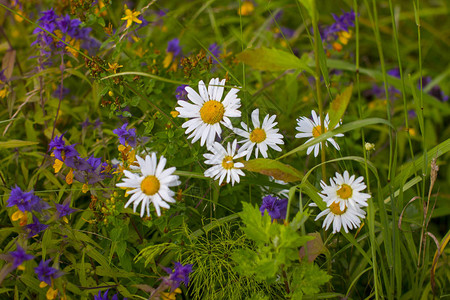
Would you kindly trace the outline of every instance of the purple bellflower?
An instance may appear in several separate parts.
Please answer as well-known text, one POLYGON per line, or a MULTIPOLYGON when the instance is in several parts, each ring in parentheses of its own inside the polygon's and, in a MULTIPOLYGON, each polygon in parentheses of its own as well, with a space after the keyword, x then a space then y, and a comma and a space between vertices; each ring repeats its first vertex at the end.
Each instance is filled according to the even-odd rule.
POLYGON ((181 85, 176 88, 175 95, 177 99, 178 100, 182 100, 187 101, 187 91, 184 89, 189 85, 181 85))
MULTIPOLYGON (((108 291, 107 289, 103 295, 102 295, 100 290, 98 294, 99 295, 94 295, 94 300, 114 300, 118 300, 118 295, 117 293, 112 296, 111 299, 108 298, 109 288, 108 291)), ((128 299, 126 298, 124 298, 124 300, 128 299)))
POLYGON ((114 134, 118 135, 120 143, 125 146, 126 146, 127 142, 132 148, 136 147, 136 129, 134 128, 128 130, 125 128, 129 125, 128 124, 127 122, 120 127, 114 130, 113 131, 114 134))
POLYGON ((28 238, 32 237, 47 229, 49 226, 50 225, 46 225, 39 222, 38 218, 34 215, 33 216, 33 222, 35 222, 24 226, 26 231, 28 232, 28 238))
POLYGON ((58 213, 58 218, 62 218, 71 214, 76 211, 78 210, 71 208, 70 209, 69 203, 65 204, 60 204, 56 203, 55 205, 58 213))
POLYGON ((167 47, 166 52, 171 52, 173 55, 173 57, 177 57, 177 56, 181 55, 182 51, 181 47, 180 46, 180 42, 178 38, 173 38, 175 39, 170 40, 167 47))
POLYGON ((18 245, 16 250, 9 253, 9 254, 13 261, 13 268, 15 269, 19 266, 25 261, 30 260, 34 258, 34 256, 26 253, 26 252, 23 248, 18 245))
POLYGON ((63 138, 64 134, 63 133, 60 137, 56 136, 55 136, 53 140, 50 141, 49 146, 49 150, 53 148, 53 153, 55 157, 56 158, 62 161, 66 161, 64 160, 71 157, 75 157, 78 156, 78 152, 75 150, 74 145, 70 145, 66 146, 64 141, 63 138), (65 159, 63 159, 63 154, 65 157, 65 159))
POLYGON ((179 287, 182 282, 187 287, 189 283, 189 275, 192 271, 192 264, 187 264, 184 266, 179 262, 175 262, 174 268, 173 272, 170 268, 164 268, 164 269, 169 275, 168 277, 164 277, 163 280, 170 288, 171 291, 173 291, 179 287))
MULTIPOLYGON (((444 94, 444 93, 441 88, 437 85, 435 85, 429 90, 428 94, 432 95, 433 96, 442 102, 446 102, 449 100, 449 96, 444 94)), ((430 84, 432 80, 433 79, 429 76, 425 76, 427 77, 423 77, 422 82, 422 88, 424 88, 430 84)), ((420 89, 420 82, 419 80, 418 89, 420 89)))
POLYGON ((7 202, 7 207, 11 207, 16 205, 19 210, 23 212, 29 211, 27 212, 35 211, 40 212, 45 209, 48 209, 50 206, 40 198, 34 195, 32 190, 29 192, 25 192, 21 190, 21 188, 17 186, 11 190, 11 194, 7 202))
POLYGON ((283 198, 285 199, 280 199, 274 196, 268 195, 263 198, 263 200, 260 209, 261 214, 264 215, 264 211, 267 210, 268 213, 272 220, 277 219, 285 219, 287 210, 288 200, 289 199, 283 198))
POLYGON ((44 282, 51 286, 51 280, 59 277, 63 275, 64 274, 60 271, 54 268, 49 266, 51 259, 45 260, 47 261, 41 260, 41 261, 38 266, 34 269, 36 274, 38 275, 38 279, 42 282, 44 282))

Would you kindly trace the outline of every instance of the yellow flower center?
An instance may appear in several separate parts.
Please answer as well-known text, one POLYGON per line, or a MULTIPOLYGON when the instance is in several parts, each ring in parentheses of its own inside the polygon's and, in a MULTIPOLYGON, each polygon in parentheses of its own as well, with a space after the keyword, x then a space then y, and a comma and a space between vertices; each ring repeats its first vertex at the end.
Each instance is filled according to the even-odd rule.
MULTIPOLYGON (((322 130, 322 129, 321 125, 317 125, 319 126, 314 127, 312 131, 313 137, 317 138, 319 136, 323 133, 322 130)), ((328 132, 327 131, 326 127, 324 132, 328 132)))
POLYGON ((227 170, 230 169, 232 169, 234 167, 233 158, 232 156, 225 156, 222 162, 222 167, 227 170))
POLYGON ((345 199, 345 200, 351 197, 353 192, 351 187, 349 185, 345 184, 344 183, 338 191, 337 190, 337 194, 341 199, 345 199))
POLYGON ((141 189, 143 193, 149 196, 156 194, 159 191, 160 187, 160 182, 157 177, 153 176, 154 175, 149 175, 142 180, 141 185, 141 189))
POLYGON ((339 202, 333 202, 330 206, 329 208, 332 213, 336 215, 341 215, 345 213, 347 209, 347 207, 345 207, 343 211, 340 208, 339 202))
POLYGON ((222 103, 218 101, 214 100, 210 100, 206 102, 205 102, 200 110, 200 114, 201 118, 204 122, 212 125, 221 121, 223 118, 225 111, 225 109, 222 103))
POLYGON ((264 130, 260 128, 255 128, 250 134, 250 141, 252 141, 254 143, 259 143, 265 140, 266 138, 266 134, 264 130))

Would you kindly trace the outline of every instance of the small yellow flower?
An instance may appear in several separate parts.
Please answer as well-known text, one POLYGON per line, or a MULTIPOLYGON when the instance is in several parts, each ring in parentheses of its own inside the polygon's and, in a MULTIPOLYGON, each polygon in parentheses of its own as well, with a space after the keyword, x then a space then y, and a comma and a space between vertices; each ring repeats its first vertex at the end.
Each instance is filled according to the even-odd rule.
POLYGON ((82 192, 85 193, 89 190, 88 184, 84 183, 86 184, 83 184, 82 188, 82 192))
POLYGON ((121 20, 126 20, 127 22, 126 28, 130 27, 132 24, 134 22, 138 24, 140 24, 143 22, 137 18, 140 14, 140 12, 138 12, 132 11, 125 6, 125 17, 121 18, 121 20))
POLYGON ((17 221, 23 217, 24 215, 24 213, 22 211, 18 210, 16 212, 12 214, 11 219, 13 221, 17 221))
POLYGON ((50 287, 46 294, 46 296, 47 300, 51 300, 55 299, 58 293, 58 290, 56 289, 52 289, 54 288, 50 287))
POLYGON ((347 32, 345 31, 342 31, 338 32, 339 41, 344 45, 346 45, 347 44, 349 39, 350 39, 352 35, 352 31, 347 32))
POLYGON ((180 113, 177 111, 171 111, 170 113, 173 118, 176 118, 180 113))
POLYGON ((42 288, 46 287, 48 284, 46 283, 47 282, 41 281, 39 287, 42 288))
POLYGON ((61 169, 63 165, 63 161, 59 160, 60 159, 55 159, 55 161, 53 165, 53 166, 55 173, 55 174, 59 172, 61 169))
POLYGON ((71 53, 74 57, 78 57, 78 51, 80 51, 80 49, 81 41, 76 39, 71 39, 69 42, 69 43, 72 47, 67 46, 66 45, 65 50, 71 53))
POLYGON ((66 176, 66 180, 65 178, 67 184, 69 184, 69 185, 73 183, 73 179, 74 175, 73 173, 73 169, 72 168, 66 176))
POLYGON ((163 300, 175 300, 177 294, 181 294, 181 290, 178 288, 173 291, 175 292, 171 292, 169 293, 163 292, 161 295, 163 300))
POLYGON ((244 1, 241 6, 239 10, 238 9, 238 14, 243 16, 247 16, 251 14, 254 10, 254 5, 252 1, 244 1))
POLYGON ((24 265, 20 265, 16 268, 19 270, 24 271, 25 270, 25 266, 24 265))
POLYGON ((166 55, 165 60, 164 58, 163 64, 164 68, 168 68, 172 62, 173 58, 173 53, 171 52, 167 52, 166 55))
POLYGON ((0 90, 0 98, 6 98, 6 97, 8 93, 8 91, 6 87, 4 89, 0 90))
POLYGON ((112 64, 108 63, 109 68, 108 71, 112 71, 115 75, 117 71, 117 69, 118 69, 124 66, 122 65, 120 65, 116 62, 112 64))
POLYGON ((339 52, 341 51, 343 47, 340 43, 334 42, 332 45, 334 50, 338 51, 339 52))

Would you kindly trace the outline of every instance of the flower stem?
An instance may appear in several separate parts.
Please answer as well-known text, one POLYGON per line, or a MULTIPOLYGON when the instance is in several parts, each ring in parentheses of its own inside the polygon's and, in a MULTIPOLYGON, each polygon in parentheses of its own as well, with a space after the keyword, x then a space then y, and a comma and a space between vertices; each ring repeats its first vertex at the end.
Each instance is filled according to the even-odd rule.
MULTIPOLYGON (((324 133, 324 119, 323 102, 320 84, 320 78, 321 73, 319 55, 319 51, 323 51, 320 46, 322 44, 318 42, 321 40, 321 39, 318 27, 318 16, 316 8, 315 1, 312 1, 313 5, 313 12, 312 19, 314 35, 314 46, 315 68, 315 76, 316 94, 320 119, 321 133, 324 133)), ((326 159, 325 150, 325 140, 321 144, 322 179, 325 181, 326 179, 326 168, 325 163, 326 159)))

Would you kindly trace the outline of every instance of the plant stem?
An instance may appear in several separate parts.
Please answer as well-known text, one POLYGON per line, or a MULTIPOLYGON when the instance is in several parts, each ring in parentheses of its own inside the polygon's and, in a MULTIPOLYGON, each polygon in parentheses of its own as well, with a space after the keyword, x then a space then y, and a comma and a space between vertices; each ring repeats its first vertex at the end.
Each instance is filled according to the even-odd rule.
MULTIPOLYGON (((312 1, 313 5, 313 14, 312 19, 314 34, 314 46, 315 68, 315 76, 316 94, 318 106, 320 120, 321 124, 320 123, 321 128, 320 132, 321 134, 325 132, 324 121, 323 102, 320 83, 321 71, 320 66, 319 55, 319 51, 323 51, 323 49, 320 49, 320 45, 319 40, 321 39, 318 27, 318 22, 316 10, 315 1, 312 1)), ((325 140, 321 144, 322 179, 326 182, 326 168, 325 163, 326 159, 325 146, 325 140)))

